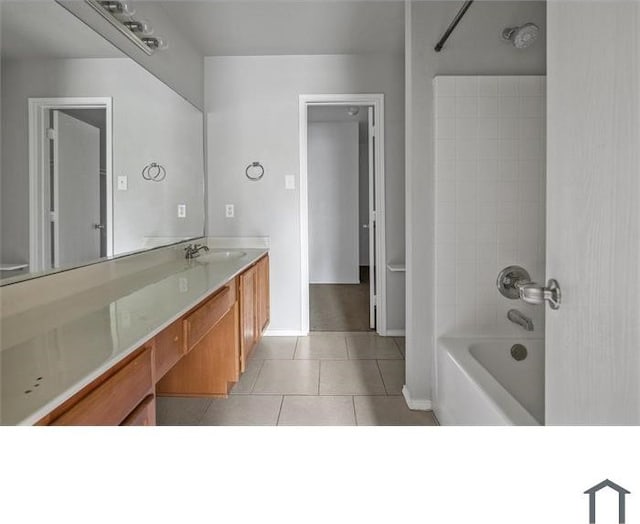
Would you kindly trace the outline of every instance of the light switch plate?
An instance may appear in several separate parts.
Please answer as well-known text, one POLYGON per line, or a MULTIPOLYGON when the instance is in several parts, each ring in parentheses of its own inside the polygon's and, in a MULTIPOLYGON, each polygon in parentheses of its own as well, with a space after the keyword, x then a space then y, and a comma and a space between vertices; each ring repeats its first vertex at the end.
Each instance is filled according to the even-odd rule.
POLYGON ((286 175, 285 178, 285 189, 290 190, 294 190, 295 188, 295 179, 294 175, 286 175))
POLYGON ((127 176, 118 176, 117 179, 117 189, 121 191, 126 191, 128 188, 128 181, 127 176))
POLYGON ((178 218, 185 218, 186 216, 186 204, 178 204, 177 209, 177 214, 178 218))

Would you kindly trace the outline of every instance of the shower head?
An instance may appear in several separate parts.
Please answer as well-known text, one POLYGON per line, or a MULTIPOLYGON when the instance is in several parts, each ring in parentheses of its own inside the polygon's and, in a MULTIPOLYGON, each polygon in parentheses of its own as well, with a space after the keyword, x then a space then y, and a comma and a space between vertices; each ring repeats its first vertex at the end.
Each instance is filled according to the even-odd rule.
POLYGON ((518 27, 512 27, 504 29, 502 35, 503 39, 510 41, 516 48, 520 49, 527 48, 536 41, 539 31, 539 27, 532 23, 527 23, 518 27))

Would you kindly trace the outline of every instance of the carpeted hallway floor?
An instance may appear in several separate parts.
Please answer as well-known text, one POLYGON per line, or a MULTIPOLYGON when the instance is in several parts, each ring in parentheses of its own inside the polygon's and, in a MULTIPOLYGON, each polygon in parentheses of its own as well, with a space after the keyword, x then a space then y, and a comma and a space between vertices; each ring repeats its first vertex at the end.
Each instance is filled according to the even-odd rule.
POLYGON ((310 284, 310 331, 369 331, 369 288, 368 267, 361 267, 361 284, 310 284))

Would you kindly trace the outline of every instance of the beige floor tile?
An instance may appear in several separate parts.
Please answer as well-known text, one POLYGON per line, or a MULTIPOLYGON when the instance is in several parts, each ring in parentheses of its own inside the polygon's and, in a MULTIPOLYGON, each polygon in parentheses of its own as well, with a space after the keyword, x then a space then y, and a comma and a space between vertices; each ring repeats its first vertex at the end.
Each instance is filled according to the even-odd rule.
POLYGON ((297 337, 263 337, 258 345, 255 349, 251 358, 260 360, 271 359, 293 359, 297 341, 297 337))
POLYGON ((420 426, 437 425, 431 412, 409 410, 402 396, 359 396, 354 398, 357 424, 361 426, 420 426))
POLYGON ((346 339, 344 335, 324 335, 303 337, 299 337, 295 354, 295 359, 308 359, 312 360, 323 359, 330 359, 335 360, 348 358, 347 352, 346 339))
POLYGON ((379 360, 378 363, 386 391, 388 395, 400 395, 405 382, 405 360, 379 360))
POLYGON ((247 364, 245 371, 241 376, 239 381, 234 386, 230 392, 231 395, 242 394, 250 394, 252 391, 264 361, 259 359, 251 358, 247 364))
POLYGON ((384 395, 386 394, 383 382, 377 364, 374 360, 363 360, 355 361, 351 360, 341 361, 334 361, 326 360, 320 362, 320 395, 384 395))
POLYGON ((276 426, 283 396, 234 395, 226 399, 214 399, 202 417, 199 425, 220 426, 276 426))
POLYGON ((355 419, 352 396, 285 396, 280 414, 278 425, 297 426, 348 426, 355 425, 355 419))
POLYGON ((399 349, 404 359, 406 356, 406 350, 405 337, 394 337, 394 340, 398 346, 399 349))
POLYGON ((169 397, 156 397, 156 409, 157 425, 162 426, 189 426, 198 425, 203 415, 212 401, 208 398, 191 398, 169 397))
POLYGON ((254 394, 302 395, 318 395, 319 370, 319 361, 315 360, 265 360, 259 374, 253 389, 254 394))
POLYGON ((319 336, 333 335, 336 336, 370 336, 375 335, 375 331, 310 331, 309 334, 310 337, 319 336))
POLYGON ((376 335, 364 336, 349 336, 346 338, 347 342, 348 354, 350 359, 403 359, 402 355, 394 340, 390 337, 381 337, 376 335))

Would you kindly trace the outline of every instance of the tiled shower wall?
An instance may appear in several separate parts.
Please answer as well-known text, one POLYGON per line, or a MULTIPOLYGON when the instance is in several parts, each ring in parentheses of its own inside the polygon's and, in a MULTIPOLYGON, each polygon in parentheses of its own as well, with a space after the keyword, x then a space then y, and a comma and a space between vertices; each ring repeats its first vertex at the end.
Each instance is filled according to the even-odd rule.
POLYGON ((520 265, 528 270, 533 281, 545 283, 545 76, 441 76, 434 79, 435 104, 436 198, 436 335, 481 334, 510 335, 525 334, 524 330, 506 319, 507 311, 514 307, 533 319, 536 335, 544 335, 544 308, 501 297, 496 288, 496 278, 501 269, 510 265, 520 265))

